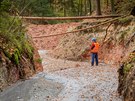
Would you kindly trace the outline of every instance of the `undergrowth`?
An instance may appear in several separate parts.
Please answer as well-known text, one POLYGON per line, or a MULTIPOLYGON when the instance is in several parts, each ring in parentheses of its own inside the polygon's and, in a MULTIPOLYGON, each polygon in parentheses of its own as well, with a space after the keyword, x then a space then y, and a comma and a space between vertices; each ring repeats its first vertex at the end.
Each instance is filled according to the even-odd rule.
POLYGON ((28 40, 29 40, 29 39, 26 34, 25 28, 24 28, 21 20, 17 17, 13 17, 8 14, 9 13, 3 12, 1 13, 0 14, 0 30, 1 28, 0 33, 0 48, 2 48, 3 49, 6 56, 13 61, 14 61, 14 63, 18 65, 19 64, 19 60, 22 54, 27 54, 28 58, 32 58, 33 56, 33 48, 28 40))
POLYGON ((124 69, 123 70, 124 74, 128 73, 131 69, 132 68, 134 67, 135 59, 135 52, 134 52, 130 54, 128 59, 124 64, 124 69))

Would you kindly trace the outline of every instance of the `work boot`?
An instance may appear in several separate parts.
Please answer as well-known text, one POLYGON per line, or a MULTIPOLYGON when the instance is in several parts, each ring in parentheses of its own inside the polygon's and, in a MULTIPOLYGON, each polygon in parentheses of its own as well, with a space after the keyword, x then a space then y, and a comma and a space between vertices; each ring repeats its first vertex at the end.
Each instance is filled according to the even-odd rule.
POLYGON ((91 64, 91 66, 94 66, 94 64, 91 64))

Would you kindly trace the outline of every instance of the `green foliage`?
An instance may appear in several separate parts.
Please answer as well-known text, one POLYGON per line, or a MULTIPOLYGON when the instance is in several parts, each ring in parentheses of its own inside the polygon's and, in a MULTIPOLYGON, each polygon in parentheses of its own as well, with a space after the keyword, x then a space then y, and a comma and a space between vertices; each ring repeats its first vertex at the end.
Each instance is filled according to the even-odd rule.
POLYGON ((12 58, 16 65, 20 64, 19 63, 19 60, 21 55, 18 49, 15 49, 13 55, 12 53, 12 58))
POLYGON ((0 14, 0 30, 1 28, 0 33, 0 47, 5 50, 5 55, 10 59, 14 61, 17 65, 19 64, 19 60, 21 56, 21 55, 26 54, 27 54, 29 58, 32 58, 33 56, 33 47, 30 45, 29 38, 27 38, 26 32, 24 27, 23 26, 21 19, 17 17, 13 17, 9 15, 9 11, 8 13, 4 8, 9 9, 7 6, 8 0, 2 0, 4 1, 0 4, 4 6, 0 6, 1 13, 0 14))
POLYGON ((42 63, 42 59, 41 58, 37 58, 39 59, 35 60, 36 62, 41 63, 42 63))
POLYGON ((16 7, 17 7, 20 12, 26 5, 28 5, 26 10, 24 11, 22 15, 29 16, 69 16, 86 15, 88 13, 90 8, 89 1, 92 1, 90 0, 13 0, 13 2, 15 6, 16 7))
POLYGON ((26 0, 24 1, 20 0, 17 0, 13 1, 13 2, 15 6, 16 7, 17 7, 19 11, 23 11, 21 10, 25 8, 24 7, 28 8, 24 10, 24 12, 20 15, 30 16, 28 15, 35 16, 55 16, 55 15, 52 11, 52 9, 49 4, 49 0, 26 0))
POLYGON ((135 53, 134 52, 130 54, 127 60, 124 64, 124 69, 123 70, 124 74, 128 73, 131 69, 133 66, 134 68, 135 58, 135 53))
POLYGON ((133 19, 133 17, 131 16, 127 16, 129 17, 122 18, 118 20, 119 25, 120 24, 124 24, 122 25, 126 24, 125 25, 130 23, 133 19))
POLYGON ((25 41, 23 44, 23 49, 30 59, 31 57, 32 59, 33 55, 34 48, 30 45, 28 41, 25 41))
POLYGON ((124 67, 124 74, 129 72, 130 70, 133 66, 132 64, 126 64, 124 67))
POLYGON ((0 12, 8 12, 11 6, 11 4, 10 0, 1 0, 0 3, 0 12))

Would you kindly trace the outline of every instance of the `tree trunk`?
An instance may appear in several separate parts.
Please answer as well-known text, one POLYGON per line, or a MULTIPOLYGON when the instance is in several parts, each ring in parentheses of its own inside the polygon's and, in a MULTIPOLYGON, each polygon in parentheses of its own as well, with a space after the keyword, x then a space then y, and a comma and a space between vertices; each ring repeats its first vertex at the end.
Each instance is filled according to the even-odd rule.
POLYGON ((111 11, 113 15, 115 12, 114 4, 114 0, 110 0, 111 4, 111 11))
POLYGON ((106 5, 108 9, 109 5, 109 1, 107 0, 107 5, 106 5))
POLYGON ((52 0, 49 0, 50 8, 52 7, 51 2, 52 4, 52 0))
POLYGON ((81 5, 80 10, 80 15, 82 15, 83 11, 83 6, 82 2, 83 4, 82 0, 81 0, 80 5, 81 5))
POLYGON ((84 0, 85 8, 85 15, 87 15, 87 0, 84 0))
POLYGON ((80 5, 78 3, 78 10, 77 8, 78 12, 78 17, 80 14, 80 5))
POLYGON ((57 1, 54 1, 55 5, 54 4, 55 13, 57 10, 57 1))
POLYGON ((66 4, 65 0, 64 1, 64 18, 66 15, 66 4))
POLYGON ((89 0, 89 12, 91 16, 92 10, 91 0, 89 0))
POLYGON ((96 13, 97 15, 101 15, 101 11, 100 0, 96 0, 96 5, 97 9, 96 10, 97 12, 96 13))

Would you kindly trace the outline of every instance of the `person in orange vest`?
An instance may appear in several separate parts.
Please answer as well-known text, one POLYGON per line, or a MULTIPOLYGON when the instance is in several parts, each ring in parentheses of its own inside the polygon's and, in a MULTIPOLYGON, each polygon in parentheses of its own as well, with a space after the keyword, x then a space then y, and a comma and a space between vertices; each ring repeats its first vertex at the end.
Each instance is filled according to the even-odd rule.
POLYGON ((91 66, 94 66, 94 59, 96 62, 96 66, 98 66, 98 54, 99 48, 99 44, 96 40, 96 38, 92 38, 92 44, 90 48, 91 52, 91 66))

